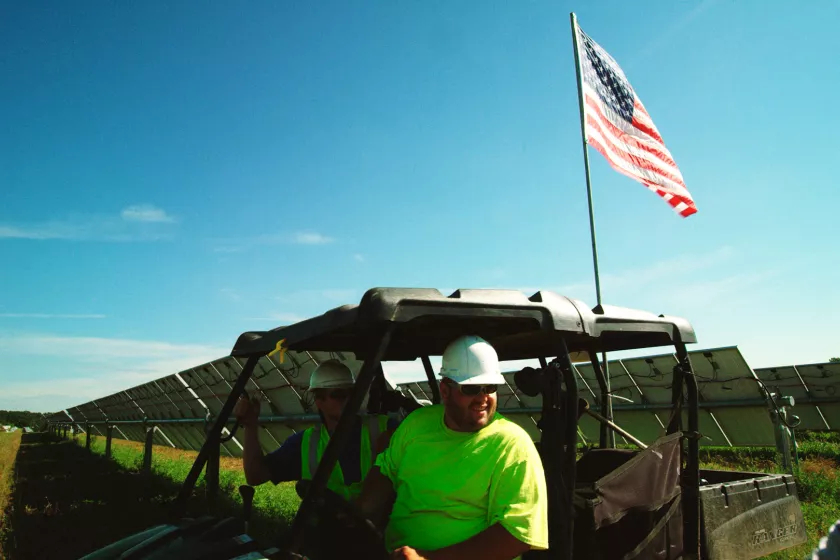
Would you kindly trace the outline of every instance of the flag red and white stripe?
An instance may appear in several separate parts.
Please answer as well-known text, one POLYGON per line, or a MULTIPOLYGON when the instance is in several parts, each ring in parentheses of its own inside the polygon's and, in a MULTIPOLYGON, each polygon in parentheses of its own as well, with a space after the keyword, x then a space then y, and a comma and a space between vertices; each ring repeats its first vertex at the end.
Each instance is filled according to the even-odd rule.
POLYGON ((576 39, 578 47, 584 115, 586 141, 604 156, 615 170, 641 183, 659 195, 683 217, 696 213, 697 209, 692 197, 687 189, 681 173, 650 116, 617 63, 607 52, 584 33, 580 28, 576 27, 576 39))

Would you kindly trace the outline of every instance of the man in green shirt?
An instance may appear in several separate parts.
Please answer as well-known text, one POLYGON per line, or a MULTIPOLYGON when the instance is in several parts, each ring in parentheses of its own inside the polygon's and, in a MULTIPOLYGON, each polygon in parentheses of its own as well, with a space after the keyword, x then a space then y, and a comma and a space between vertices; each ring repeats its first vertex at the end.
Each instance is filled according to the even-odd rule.
POLYGON ((523 429, 496 412, 497 401, 496 386, 505 383, 495 349, 479 336, 463 336, 451 342, 443 354, 440 390, 443 404, 422 408, 408 415, 392 436, 389 448, 380 455, 368 475, 358 505, 372 520, 379 520, 391 508, 385 531, 386 546, 394 559, 419 559, 438 560, 471 558, 511 560, 531 549, 546 549, 548 545, 548 523, 546 485, 541 460, 533 442, 523 429))

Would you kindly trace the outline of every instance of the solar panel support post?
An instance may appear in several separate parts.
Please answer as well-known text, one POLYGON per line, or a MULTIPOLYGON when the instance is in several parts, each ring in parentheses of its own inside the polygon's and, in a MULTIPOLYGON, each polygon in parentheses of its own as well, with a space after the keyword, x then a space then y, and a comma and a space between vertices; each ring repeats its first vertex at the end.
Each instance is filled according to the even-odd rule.
POLYGON ((86 423, 85 427, 86 437, 86 441, 85 446, 86 450, 90 451, 91 439, 91 427, 89 423, 86 423))
POLYGON ((793 465, 792 458, 793 452, 792 431, 787 427, 788 419, 788 408, 780 403, 776 393, 770 393, 767 398, 773 401, 776 406, 771 405, 770 414, 774 428, 777 452, 781 455, 782 469, 789 474, 793 474, 793 465))
POLYGON ((338 424, 330 439, 311 481, 309 488, 300 505, 289 532, 291 538, 286 553, 298 553, 304 542, 307 533, 306 529, 317 507, 322 504, 328 480, 337 462, 339 454, 350 438, 354 425, 353 417, 357 414, 374 378, 376 372, 381 371, 380 364, 390 343, 395 324, 390 322, 384 330, 374 353, 366 358, 355 382, 353 390, 344 408, 338 424))
POLYGON ((145 436, 143 461, 142 472, 145 474, 151 474, 151 469, 153 446, 153 440, 155 428, 154 426, 149 426, 144 423, 144 432, 145 436))
POLYGON ((793 475, 793 469, 791 445, 791 439, 787 427, 782 424, 780 427, 782 434, 782 448, 781 450, 783 459, 782 461, 785 472, 793 475))
MULTIPOLYGON (((578 39, 578 28, 575 13, 571 12, 570 17, 579 103, 579 111, 581 127, 581 135, 585 174, 593 264, 596 294, 596 302, 599 307, 602 303, 595 226, 592 192, 585 120, 585 105, 582 87, 582 80, 578 39)), ((602 356, 604 376, 606 381, 606 393, 602 392, 602 415, 614 422, 612 406, 612 400, 610 396, 610 384, 609 366, 605 351, 602 356)), ((615 433, 611 430, 607 430, 607 447, 615 447, 615 433)))
POLYGON ((109 423, 106 427, 106 433, 105 456, 106 460, 111 458, 111 451, 112 441, 114 426, 109 423))
POLYGON ((200 475, 205 466, 215 446, 217 455, 222 428, 228 420, 237 400, 241 394, 259 360, 263 356, 257 355, 249 357, 221 410, 220 410, 207 434, 207 437, 187 476, 184 481, 178 495, 175 499, 176 503, 184 504, 191 494, 200 475))

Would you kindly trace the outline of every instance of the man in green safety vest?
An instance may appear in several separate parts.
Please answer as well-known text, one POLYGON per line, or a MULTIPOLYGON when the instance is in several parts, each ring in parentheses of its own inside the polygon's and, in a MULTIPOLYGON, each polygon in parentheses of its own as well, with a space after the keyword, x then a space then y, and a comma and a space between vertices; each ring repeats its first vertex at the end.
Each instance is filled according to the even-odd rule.
POLYGON ((497 385, 505 383, 495 349, 480 336, 462 336, 451 342, 443 352, 440 391, 443 404, 430 406, 411 412, 395 431, 388 447, 377 459, 366 480, 362 494, 356 503, 369 519, 380 519, 384 512, 390 511, 385 533, 386 546, 393 559, 432 560, 455 558, 479 558, 483 560, 511 560, 531 549, 548 549, 548 519, 546 485, 541 459, 531 438, 524 429, 497 413, 497 385))
MULTIPOLYGON (((319 364, 311 374, 308 391, 312 394, 322 422, 301 432, 290 435, 279 448, 266 455, 262 451, 258 438, 260 402, 255 399, 240 398, 234 409, 234 414, 244 431, 243 465, 247 483, 256 486, 271 480, 275 484, 284 481, 311 480, 342 414, 354 384, 354 377, 346 365, 337 360, 328 360, 319 364)), ((396 421, 385 415, 357 416, 354 430, 349 442, 344 448, 330 476, 327 487, 347 500, 355 499, 361 491, 362 481, 374 462, 377 455, 387 447, 390 437, 397 425, 396 421)))

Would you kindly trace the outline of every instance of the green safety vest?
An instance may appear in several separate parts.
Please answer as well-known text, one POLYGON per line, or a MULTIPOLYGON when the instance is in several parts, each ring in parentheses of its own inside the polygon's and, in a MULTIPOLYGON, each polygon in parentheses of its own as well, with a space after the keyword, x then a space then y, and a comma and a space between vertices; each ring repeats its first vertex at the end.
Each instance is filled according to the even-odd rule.
MULTIPOLYGON (((370 415, 362 418, 362 427, 360 457, 361 479, 358 483, 346 484, 338 460, 328 480, 327 487, 349 501, 360 495, 365 476, 374 463, 377 454, 375 444, 381 433, 387 430, 388 415, 370 415)), ((330 434, 321 423, 304 431, 301 447, 301 472, 303 480, 312 480, 325 450, 330 440, 330 434)))

